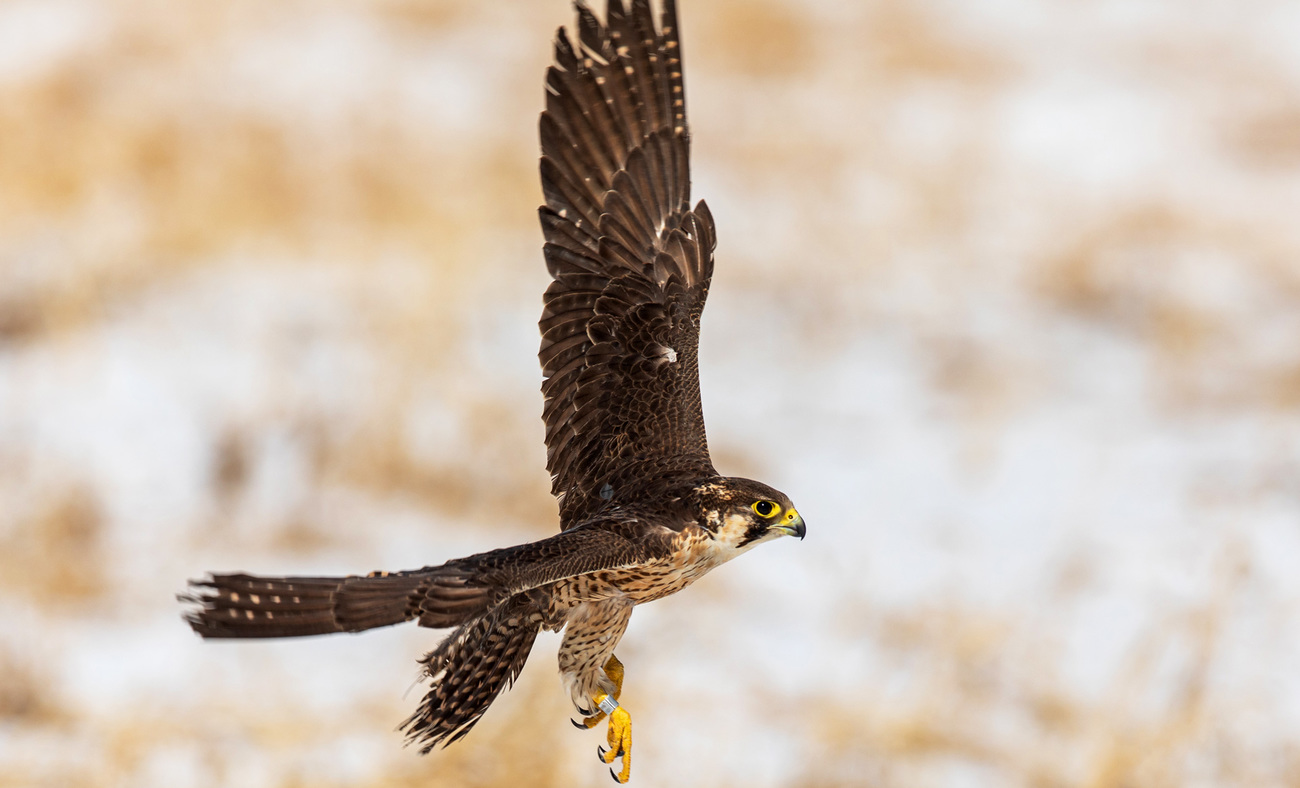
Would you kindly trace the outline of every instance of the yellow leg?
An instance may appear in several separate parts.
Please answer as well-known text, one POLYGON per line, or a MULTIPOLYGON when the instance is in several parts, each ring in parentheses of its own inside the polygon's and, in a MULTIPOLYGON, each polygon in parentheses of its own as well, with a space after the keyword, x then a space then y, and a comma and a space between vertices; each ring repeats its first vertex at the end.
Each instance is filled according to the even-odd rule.
MULTIPOLYGON (((612 654, 604 667, 606 675, 616 684, 613 694, 614 701, 618 701, 621 697, 621 693, 624 677, 624 665, 612 654)), ((581 725, 587 729, 593 728, 601 723, 607 715, 602 711, 598 711, 594 714, 582 720, 581 725)), ((595 699, 597 705, 606 696, 601 692, 595 699)))
POLYGON ((611 774, 618 783, 627 783, 630 778, 632 737, 632 729, 630 716, 624 707, 618 706, 609 717, 609 726, 607 736, 609 750, 602 750, 598 748, 598 755, 605 764, 612 764, 616 758, 622 757, 622 768, 617 774, 611 769, 611 774))
MULTIPOLYGON (((609 715, 603 710, 583 721, 585 727, 592 728, 608 715, 609 721, 607 736, 608 749, 598 746, 598 755, 604 763, 611 764, 618 758, 622 757, 622 769, 616 774, 611 768, 611 774, 618 783, 627 783, 630 777, 632 740, 631 735, 631 720, 628 711, 617 703, 621 695, 624 676, 623 664, 612 654, 605 666, 605 673, 615 684, 612 700, 615 707, 609 715)), ((603 703, 608 708, 611 697, 599 692, 593 700, 599 708, 603 703)))

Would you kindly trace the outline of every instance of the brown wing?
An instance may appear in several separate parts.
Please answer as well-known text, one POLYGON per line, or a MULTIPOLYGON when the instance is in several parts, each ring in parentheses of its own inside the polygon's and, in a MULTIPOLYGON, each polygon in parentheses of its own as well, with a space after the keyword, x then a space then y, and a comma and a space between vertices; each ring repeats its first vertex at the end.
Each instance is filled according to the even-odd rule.
POLYGON ((436 628, 467 625, 514 596, 563 579, 596 571, 637 566, 672 555, 675 533, 666 527, 650 524, 639 518, 613 513, 543 540, 482 553, 419 570, 346 577, 271 577, 242 574, 219 574, 189 582, 193 590, 179 598, 196 606, 185 615, 194 630, 206 638, 252 638, 291 637, 358 631, 419 619, 421 625, 436 628))
POLYGON ((711 276, 715 238, 713 221, 703 201, 690 210, 687 130, 675 3, 665 0, 660 29, 656 31, 648 0, 635 0, 627 11, 620 0, 610 0, 603 26, 583 3, 578 3, 578 50, 561 27, 555 43, 555 64, 547 71, 547 107, 540 120, 542 184, 547 204, 540 209, 546 263, 554 280, 546 291, 540 329, 548 463, 564 529, 577 525, 608 503, 629 503, 649 485, 666 478, 714 476, 708 453, 699 394, 697 355, 699 323, 711 276))
POLYGON ((445 568, 453 568, 467 576, 469 584, 492 589, 495 603, 499 600, 568 578, 603 570, 637 567, 673 555, 677 532, 666 527, 614 513, 541 540, 475 555, 447 563, 445 568))

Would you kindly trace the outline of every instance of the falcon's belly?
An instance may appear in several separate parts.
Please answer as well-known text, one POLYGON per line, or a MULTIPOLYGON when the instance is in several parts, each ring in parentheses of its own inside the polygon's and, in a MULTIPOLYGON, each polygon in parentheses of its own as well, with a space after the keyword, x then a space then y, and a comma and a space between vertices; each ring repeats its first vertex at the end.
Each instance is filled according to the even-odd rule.
POLYGON ((602 570, 568 578, 550 586, 544 625, 551 630, 565 629, 558 657, 561 676, 575 709, 588 718, 585 728, 604 716, 596 709, 601 696, 620 697, 622 667, 612 656, 628 624, 633 607, 678 592, 714 568, 750 549, 762 539, 754 539, 749 518, 732 514, 721 516, 715 510, 704 513, 711 529, 689 524, 674 536, 671 550, 664 556, 632 566, 602 570), (617 675, 611 676, 606 669, 613 664, 617 675))
POLYGON ((683 530, 676 540, 675 548, 669 556, 631 567, 598 571, 563 580, 553 588, 552 609, 557 614, 556 619, 565 618, 564 609, 586 602, 594 602, 620 597, 635 605, 656 600, 681 590, 739 552, 723 545, 699 528, 683 530))
POLYGON ((679 591, 720 563, 707 543, 714 541, 704 534, 683 534, 676 548, 669 556, 632 567, 599 571, 566 579, 553 586, 546 620, 548 628, 565 630, 558 657, 561 676, 575 707, 582 715, 595 713, 593 697, 600 692, 615 695, 617 687, 603 669, 625 631, 633 607, 679 591))

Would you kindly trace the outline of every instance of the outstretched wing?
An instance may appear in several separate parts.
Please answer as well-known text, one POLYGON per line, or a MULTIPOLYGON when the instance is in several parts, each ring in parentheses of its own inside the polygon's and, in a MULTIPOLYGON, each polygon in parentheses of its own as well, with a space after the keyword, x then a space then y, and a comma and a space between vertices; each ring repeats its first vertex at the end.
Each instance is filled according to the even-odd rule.
POLYGON ((713 221, 703 201, 689 208, 689 149, 675 3, 665 0, 660 29, 656 30, 648 0, 633 0, 630 10, 619 0, 610 0, 604 25, 579 1, 577 50, 562 27, 556 36, 555 63, 547 73, 547 107, 540 120, 542 184, 547 204, 540 209, 546 262, 553 281, 546 291, 540 328, 548 462, 565 529, 580 523, 606 504, 629 501, 643 484, 677 476, 712 476, 699 395, 697 356, 699 323, 711 278, 715 240, 713 221))
POLYGON ((192 591, 179 599, 197 605, 185 615, 192 628, 205 638, 255 638, 307 636, 339 632, 356 632, 418 619, 422 626, 440 628, 468 625, 510 598, 571 577, 597 571, 640 566, 672 556, 675 531, 628 516, 606 516, 539 541, 486 552, 417 570, 346 577, 271 577, 242 574, 218 574, 190 582, 192 591))

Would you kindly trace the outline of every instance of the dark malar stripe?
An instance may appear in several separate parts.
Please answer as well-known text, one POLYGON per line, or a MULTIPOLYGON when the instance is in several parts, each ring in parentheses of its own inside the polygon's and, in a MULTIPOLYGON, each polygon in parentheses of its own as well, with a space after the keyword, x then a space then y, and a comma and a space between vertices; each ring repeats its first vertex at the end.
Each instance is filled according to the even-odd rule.
POLYGON ((738 543, 737 547, 742 547, 762 537, 768 531, 768 525, 763 522, 754 522, 749 527, 745 534, 744 538, 738 543))

